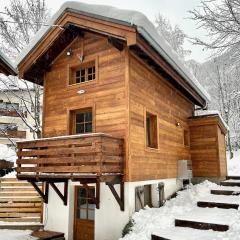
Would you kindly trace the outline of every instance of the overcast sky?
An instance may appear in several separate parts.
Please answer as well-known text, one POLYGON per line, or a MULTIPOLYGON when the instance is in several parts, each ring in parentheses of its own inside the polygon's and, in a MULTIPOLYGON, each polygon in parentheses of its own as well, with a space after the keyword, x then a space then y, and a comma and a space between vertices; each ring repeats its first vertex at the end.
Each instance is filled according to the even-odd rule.
MULTIPOLYGON (((188 19, 189 15, 188 11, 194 9, 200 5, 200 0, 81 0, 81 2, 91 3, 96 4, 101 4, 114 6, 119 8, 130 9, 139 11, 143 13, 154 23, 156 17, 159 12, 164 16, 169 19, 172 24, 178 24, 181 29, 183 29, 186 34, 191 37, 196 36, 204 37, 205 33, 203 30, 197 30, 196 24, 193 20, 188 19)), ((193 46, 190 42, 186 41, 185 46, 186 49, 191 49, 192 53, 190 57, 200 62, 202 62, 208 57, 210 53, 201 49, 203 47, 193 46)), ((51 14, 54 14, 58 9, 66 0, 46 0, 47 5, 51 10, 51 14)), ((0 11, 9 3, 9 0, 1 0, 0 11)))

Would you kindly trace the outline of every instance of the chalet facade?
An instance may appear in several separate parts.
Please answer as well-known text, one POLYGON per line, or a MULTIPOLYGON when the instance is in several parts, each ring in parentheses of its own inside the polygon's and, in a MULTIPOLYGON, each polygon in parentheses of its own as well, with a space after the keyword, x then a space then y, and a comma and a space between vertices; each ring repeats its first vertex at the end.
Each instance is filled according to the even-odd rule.
POLYGON ((198 117, 194 116, 195 107, 206 108, 209 96, 197 81, 188 72, 145 16, 137 12, 117 9, 112 7, 83 4, 78 2, 66 2, 49 22, 49 26, 42 29, 32 41, 30 45, 20 56, 18 60, 19 77, 44 86, 43 129, 43 140, 18 142, 18 178, 30 181, 42 196, 46 204, 46 229, 64 232, 67 240, 81 240, 85 239, 108 240, 118 239, 124 226, 129 220, 133 212, 147 205, 158 207, 163 199, 169 196, 182 186, 182 181, 177 178, 177 160, 192 160, 193 173, 194 177, 205 177, 220 178, 226 176, 225 136, 226 128, 217 114, 198 117), (38 189, 36 182, 45 182, 45 191, 38 189))

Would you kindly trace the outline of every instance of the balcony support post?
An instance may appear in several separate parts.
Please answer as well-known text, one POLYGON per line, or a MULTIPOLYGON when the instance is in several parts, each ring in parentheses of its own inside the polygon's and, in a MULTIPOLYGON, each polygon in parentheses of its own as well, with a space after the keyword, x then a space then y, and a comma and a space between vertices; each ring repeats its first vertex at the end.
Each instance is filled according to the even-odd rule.
POLYGON ((65 206, 67 205, 68 195, 68 180, 64 182, 64 193, 62 194, 61 192, 55 184, 54 182, 49 182, 49 183, 54 190, 63 202, 65 206))
POLYGON ((45 191, 42 189, 40 189, 36 183, 37 182, 32 181, 28 181, 34 188, 39 194, 42 198, 44 202, 45 203, 47 204, 48 202, 49 188, 49 184, 50 183, 46 182, 45 191))
MULTIPOLYGON (((92 200, 93 198, 97 209, 100 209, 100 180, 101 179, 97 178, 95 183, 96 185, 96 192, 95 196, 91 196, 92 200)), ((88 183, 90 183, 83 180, 81 180, 80 183, 81 184, 86 188, 89 188, 88 183)))
POLYGON ((107 187, 108 186, 117 202, 119 204, 121 211, 124 211, 124 183, 122 180, 120 183, 120 197, 116 190, 113 183, 109 182, 106 182, 107 187))

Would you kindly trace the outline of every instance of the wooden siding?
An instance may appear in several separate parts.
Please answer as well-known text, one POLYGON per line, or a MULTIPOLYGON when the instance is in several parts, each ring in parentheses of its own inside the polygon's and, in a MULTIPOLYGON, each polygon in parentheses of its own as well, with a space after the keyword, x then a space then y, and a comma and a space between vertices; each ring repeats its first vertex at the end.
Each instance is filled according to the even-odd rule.
POLYGON ((130 148, 129 163, 129 181, 135 181, 176 177, 177 169, 176 161, 183 159, 190 159, 190 152, 189 147, 184 146, 184 129, 188 131, 188 118, 192 116, 193 108, 193 104, 188 101, 175 89, 167 83, 167 81, 158 75, 144 64, 144 63, 131 54, 130 61, 130 123, 129 150, 130 148), (145 121, 147 111, 156 115, 157 115, 158 141, 158 149, 146 148, 145 121), (179 127, 176 126, 177 123, 181 123, 179 127))
POLYGON ((193 175, 197 177, 221 177, 226 176, 226 163, 225 140, 225 134, 220 123, 220 119, 216 115, 211 117, 200 117, 194 118, 189 120, 190 130, 190 136, 191 152, 193 168, 193 175))
POLYGON ((77 39, 73 42, 71 46, 74 54, 70 57, 66 57, 66 51, 61 54, 51 66, 51 71, 46 74, 44 83, 45 91, 44 100, 45 104, 44 106, 43 133, 44 137, 51 137, 69 134, 69 116, 70 111, 85 108, 93 108, 93 120, 94 132, 102 132, 110 134, 117 137, 124 137, 127 127, 127 109, 125 75, 125 51, 120 52, 107 42, 107 38, 94 34, 86 33, 83 40, 77 39), (84 61, 96 60, 96 70, 97 78, 95 81, 72 85, 68 85, 68 79, 69 67, 81 63, 77 56, 82 52, 84 56, 84 61), (80 89, 86 92, 81 95, 77 93, 80 89))

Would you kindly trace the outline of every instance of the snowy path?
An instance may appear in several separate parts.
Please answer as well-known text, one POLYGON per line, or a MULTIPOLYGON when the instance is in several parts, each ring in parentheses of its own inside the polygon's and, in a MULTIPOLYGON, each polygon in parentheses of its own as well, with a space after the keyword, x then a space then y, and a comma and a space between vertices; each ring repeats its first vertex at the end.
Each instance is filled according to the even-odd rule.
MULTIPOLYGON (((163 239, 176 240, 224 240, 240 240, 240 210, 233 209, 211 208, 203 208, 197 207, 197 202, 202 201, 212 203, 237 204, 239 205, 240 201, 240 196, 235 196, 217 195, 211 194, 211 190, 234 191, 240 191, 240 187, 222 186, 206 181, 200 184, 189 186, 186 190, 179 192, 177 197, 166 202, 163 207, 153 209, 147 208, 138 212, 133 215, 134 225, 131 232, 122 239, 127 240, 150 240, 152 235, 159 236, 163 239), (175 227, 175 219, 185 220, 194 223, 202 223, 207 224, 211 227, 212 224, 216 224, 222 226, 226 226, 230 229, 228 231, 224 230, 223 232, 210 230, 200 230, 191 228, 191 224, 187 227, 175 227)), ((155 239, 161 239, 156 237, 155 239)), ((201 225, 197 227, 202 227, 201 225)))

